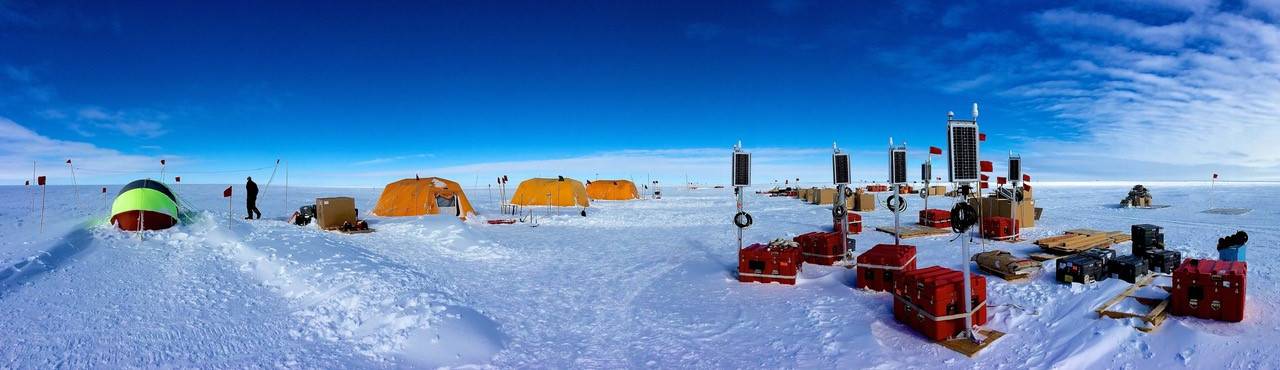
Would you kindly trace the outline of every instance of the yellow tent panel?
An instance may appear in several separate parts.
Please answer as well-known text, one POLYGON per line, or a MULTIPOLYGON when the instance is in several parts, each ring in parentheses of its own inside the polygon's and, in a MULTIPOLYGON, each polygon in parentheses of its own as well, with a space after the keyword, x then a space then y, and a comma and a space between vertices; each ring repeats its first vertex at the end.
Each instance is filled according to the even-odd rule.
POLYGON ((372 213, 379 216, 415 216, 440 213, 442 207, 448 209, 456 208, 458 215, 464 218, 468 215, 475 212, 459 184, 453 181, 441 178, 430 177, 400 180, 387 185, 381 195, 372 213))
POLYGON ((588 194, 591 199, 600 200, 632 200, 641 198, 634 184, 628 180, 596 180, 588 182, 586 189, 588 194))
POLYGON ((540 205, 589 207, 589 200, 587 192, 582 183, 573 179, 572 178, 536 178, 526 180, 520 183, 511 200, 512 204, 529 206, 540 205))

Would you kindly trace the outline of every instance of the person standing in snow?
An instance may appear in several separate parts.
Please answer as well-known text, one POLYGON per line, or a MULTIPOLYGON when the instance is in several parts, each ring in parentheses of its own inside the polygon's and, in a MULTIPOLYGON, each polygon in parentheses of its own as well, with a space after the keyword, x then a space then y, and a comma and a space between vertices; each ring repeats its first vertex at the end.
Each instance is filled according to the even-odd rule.
POLYGON ((251 176, 247 177, 246 190, 246 204, 248 215, 245 219, 253 219, 258 218, 260 220, 261 214, 256 205, 256 198, 258 194, 258 188, 251 176))

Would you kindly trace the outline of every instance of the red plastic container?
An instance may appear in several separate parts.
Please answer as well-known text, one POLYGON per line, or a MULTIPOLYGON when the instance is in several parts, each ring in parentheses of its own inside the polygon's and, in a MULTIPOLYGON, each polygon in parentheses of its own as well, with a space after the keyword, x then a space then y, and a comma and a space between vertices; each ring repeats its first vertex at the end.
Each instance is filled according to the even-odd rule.
POLYGON ((845 248, 840 239, 841 235, 837 232, 812 232, 797 236, 793 240, 800 246, 804 262, 823 265, 831 265, 843 259, 845 254, 845 248))
POLYGON ((947 229, 951 227, 950 218, 951 214, 950 211, 938 209, 925 209, 920 211, 918 224, 935 228, 947 229))
POLYGON ((802 253, 800 247, 779 247, 762 244, 753 244, 739 251, 739 270, 738 277, 740 282, 752 282, 769 283, 774 282, 792 285, 796 284, 796 277, 801 268, 802 261, 802 253))
POLYGON ((1247 270, 1247 263, 1240 261, 1229 261, 1186 259, 1173 273, 1173 289, 1171 293, 1171 313, 1175 315, 1196 317, 1229 322, 1239 322, 1243 320, 1246 300, 1247 270))
POLYGON ((856 288, 865 289, 890 292, 894 290, 895 284, 905 272, 912 271, 916 269, 916 247, 911 245, 900 245, 878 244, 857 257, 856 280, 856 288))
MULTIPOLYGON (((848 233, 853 234, 858 234, 862 232, 862 218, 858 213, 848 212, 847 217, 849 226, 848 233)), ((833 219, 833 230, 839 231, 840 223, 838 219, 833 219)))
MULTIPOLYGON (((894 316, 896 320, 912 328, 931 340, 940 341, 952 338, 965 330, 963 291, 963 272, 935 266, 907 272, 895 282, 894 316)), ((970 278, 972 293, 972 324, 983 325, 988 321, 986 306, 987 293, 985 276, 970 273, 970 278)))
POLYGON ((991 216, 982 218, 982 237, 994 240, 1004 240, 1013 238, 1017 235, 1020 225, 1016 220, 1006 217, 991 216))

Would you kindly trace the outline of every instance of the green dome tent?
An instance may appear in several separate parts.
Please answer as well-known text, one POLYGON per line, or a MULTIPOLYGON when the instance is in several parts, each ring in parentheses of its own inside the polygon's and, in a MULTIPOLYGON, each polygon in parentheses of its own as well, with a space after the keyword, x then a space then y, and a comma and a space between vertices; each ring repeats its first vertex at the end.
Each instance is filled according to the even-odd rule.
POLYGON ((154 180, 145 179, 134 181, 123 187, 115 199, 112 205, 110 222, 122 230, 131 231, 168 229, 178 223, 179 217, 178 202, 172 191, 163 184, 154 180))

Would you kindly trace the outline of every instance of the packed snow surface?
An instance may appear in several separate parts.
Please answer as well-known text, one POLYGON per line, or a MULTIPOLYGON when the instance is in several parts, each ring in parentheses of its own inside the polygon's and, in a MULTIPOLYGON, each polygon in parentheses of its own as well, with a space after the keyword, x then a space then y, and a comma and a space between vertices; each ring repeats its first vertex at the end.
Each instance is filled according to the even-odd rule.
MULTIPOLYGON (((1244 323, 1226 323, 1174 316, 1152 334, 1135 330, 1133 320, 1099 319, 1092 310, 1128 286, 1116 278, 1088 286, 1055 284, 1052 263, 1030 283, 1009 283, 989 276, 990 327, 1009 334, 972 359, 927 341, 892 319, 890 295, 852 289, 855 273, 842 267, 806 265, 797 286, 737 283, 733 196, 728 189, 665 189, 663 198, 624 202, 593 202, 585 219, 574 210, 535 208, 538 224, 488 225, 484 220, 501 218, 496 195, 480 188, 467 194, 481 214, 466 221, 445 217, 382 218, 367 215, 381 189, 290 188, 267 187, 259 205, 267 219, 246 221, 242 197, 221 198, 222 186, 181 185, 174 189, 195 213, 193 221, 168 230, 138 234, 118 231, 103 223, 116 187, 49 187, 41 229, 40 196, 23 187, 0 187, 0 283, 0 368, 101 367, 227 367, 368 368, 486 366, 509 368, 1166 368, 1279 368, 1280 354, 1270 349, 1279 334, 1275 272, 1280 225, 1280 187, 1263 184, 1236 184, 1214 188, 1192 183, 1148 185, 1158 203, 1172 206, 1149 211, 1114 207, 1133 184, 1122 183, 1038 185, 1036 204, 1045 208, 1043 219, 1025 233, 1029 240, 1076 228, 1127 231, 1133 223, 1164 225, 1168 246, 1190 257, 1215 257, 1215 239, 1242 229, 1250 233, 1248 306, 1244 323), (286 215, 317 196, 353 196, 376 233, 348 235, 286 224, 286 215), (1244 215, 1204 214, 1211 206, 1253 209, 1244 215)), ((830 210, 789 198, 747 194, 746 205, 756 222, 744 235, 748 243, 830 229, 830 210)), ((906 240, 919 248, 919 265, 958 268, 965 259, 952 235, 906 240)), ((865 232, 856 236, 859 251, 893 239, 873 227, 893 224, 893 215, 883 208, 863 215, 865 232)), ((972 250, 1002 248, 1021 256, 1038 250, 1034 245, 986 242, 972 250)), ((922 200, 912 195, 904 223, 914 222, 922 200)), ((933 196, 933 208, 948 208, 953 200, 933 196)), ((1126 302, 1118 310, 1143 310, 1142 306, 1126 302)), ((1159 297, 1163 291, 1150 288, 1140 293, 1159 297)))

